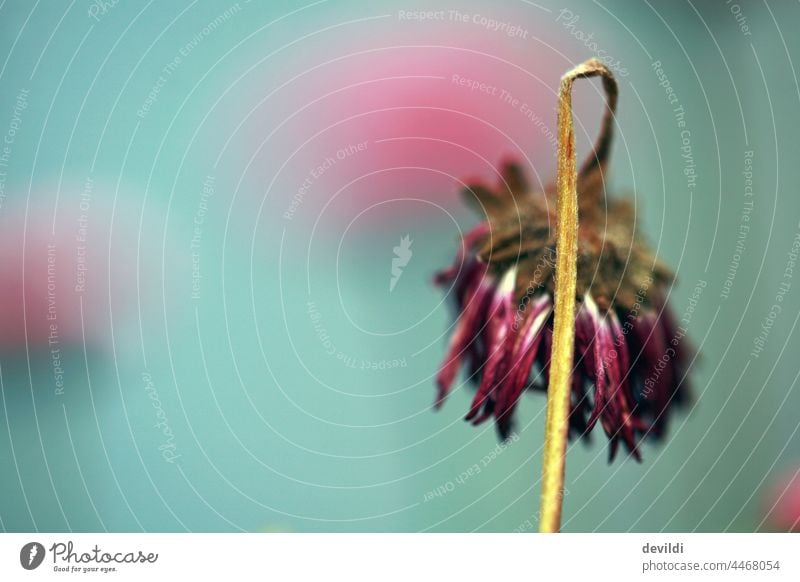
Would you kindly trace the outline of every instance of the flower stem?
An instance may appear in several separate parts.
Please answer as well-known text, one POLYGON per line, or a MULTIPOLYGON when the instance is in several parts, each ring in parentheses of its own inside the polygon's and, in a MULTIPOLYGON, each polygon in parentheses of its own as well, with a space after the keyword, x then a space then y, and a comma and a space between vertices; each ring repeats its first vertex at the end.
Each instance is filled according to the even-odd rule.
POLYGON ((565 464, 570 406, 571 372, 573 363, 576 305, 578 219, 577 173, 576 168, 575 141, 572 117, 571 90, 574 79, 601 75, 604 79, 604 86, 608 96, 608 109, 594 153, 583 167, 582 174, 590 169, 602 169, 608 152, 611 134, 611 120, 616 103, 616 85, 610 71, 596 59, 591 59, 567 72, 561 80, 558 111, 557 182, 557 226, 553 340, 549 379, 540 507, 540 532, 556 532, 560 530, 564 486, 565 464))

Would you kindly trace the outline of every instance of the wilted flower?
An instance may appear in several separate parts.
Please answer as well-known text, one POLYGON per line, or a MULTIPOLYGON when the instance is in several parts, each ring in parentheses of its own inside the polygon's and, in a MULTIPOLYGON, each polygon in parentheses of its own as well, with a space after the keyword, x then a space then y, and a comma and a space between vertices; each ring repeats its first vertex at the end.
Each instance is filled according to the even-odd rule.
MULTIPOLYGON (((677 327, 664 302, 673 277, 637 236, 634 209, 628 200, 607 199, 603 177, 611 141, 617 87, 604 67, 608 104, 601 134, 592 154, 577 175, 578 215, 576 300, 573 365, 571 377, 569 432, 571 436, 587 435, 599 420, 610 441, 610 459, 614 458, 620 441, 639 460, 638 442, 644 435, 662 436, 672 407, 687 400, 686 378, 687 350, 682 340, 685 331, 677 327)), ((520 166, 510 161, 501 168, 499 186, 493 190, 477 183, 463 190, 464 197, 486 220, 465 235, 454 265, 438 274, 435 281, 453 295, 458 313, 447 354, 438 375, 437 407, 442 404, 463 364, 477 388, 467 419, 478 425, 493 416, 502 439, 511 433, 514 410, 525 388, 547 389, 552 348, 557 225, 555 184, 540 192, 532 191, 520 166)))

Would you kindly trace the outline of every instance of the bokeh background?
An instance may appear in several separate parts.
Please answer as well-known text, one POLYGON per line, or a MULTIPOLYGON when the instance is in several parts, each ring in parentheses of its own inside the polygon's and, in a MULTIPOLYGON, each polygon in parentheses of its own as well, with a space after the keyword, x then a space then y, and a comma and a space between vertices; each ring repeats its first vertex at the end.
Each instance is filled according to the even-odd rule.
MULTIPOLYGON (((608 465, 605 438, 573 444, 569 450, 564 529, 570 531, 765 531, 792 528, 792 486, 800 464, 798 361, 800 270, 791 262, 800 228, 799 112, 797 2, 463 1, 169 2, 5 0, 0 8, 0 526, 5 531, 524 531, 535 530, 545 402, 542 394, 525 395, 519 409, 519 439, 499 451, 493 426, 463 423, 471 389, 459 385, 442 411, 432 413, 433 380, 453 317, 446 298, 430 283, 434 271, 452 260, 461 233, 477 221, 457 196, 462 179, 480 177, 492 182, 501 159, 519 158, 538 187, 555 175, 555 95, 561 73, 593 55, 608 59, 620 82, 621 95, 610 182, 617 195, 634 197, 642 233, 679 275, 669 298, 677 314, 690 313, 689 335, 702 354, 692 369, 695 403, 678 416, 662 446, 645 445, 642 465, 623 457, 608 465), (390 290, 392 251, 406 235, 412 240, 409 264, 390 290), (419 10, 436 11, 423 20, 410 15, 419 10)), ((598 83, 577 84, 575 102, 579 151, 587 153, 598 127, 603 100, 598 83)))

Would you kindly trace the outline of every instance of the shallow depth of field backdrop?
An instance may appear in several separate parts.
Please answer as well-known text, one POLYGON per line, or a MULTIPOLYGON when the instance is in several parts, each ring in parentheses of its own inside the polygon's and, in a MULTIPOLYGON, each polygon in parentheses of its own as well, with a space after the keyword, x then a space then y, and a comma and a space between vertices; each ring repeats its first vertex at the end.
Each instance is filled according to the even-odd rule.
MULTIPOLYGON (((457 195, 461 178, 494 180, 493 166, 508 157, 520 158, 537 186, 554 178, 556 92, 561 73, 591 56, 605 57, 620 82, 619 122, 609 178, 616 196, 634 196, 642 233, 679 275, 670 300, 702 354, 692 372, 696 402, 673 422, 663 446, 645 445, 643 464, 621 458, 607 465, 607 442, 597 430, 591 443, 575 443, 568 454, 565 531, 753 531, 773 528, 764 518, 769 491, 800 468, 798 360, 800 269, 791 262, 800 229, 800 91, 797 74, 799 4, 787 2, 470 1, 164 2, 0 2, 0 524, 5 531, 509 531, 535 528, 545 400, 541 394, 525 394, 518 410, 519 439, 500 450, 491 423, 475 429, 463 421, 472 390, 459 385, 441 412, 432 413, 433 377, 444 351, 453 313, 430 278, 455 255, 459 233, 477 221, 457 195), (393 248, 410 239, 408 263, 392 284, 393 248)), ((574 90, 580 158, 597 132, 602 108, 600 85, 581 81, 574 90)))

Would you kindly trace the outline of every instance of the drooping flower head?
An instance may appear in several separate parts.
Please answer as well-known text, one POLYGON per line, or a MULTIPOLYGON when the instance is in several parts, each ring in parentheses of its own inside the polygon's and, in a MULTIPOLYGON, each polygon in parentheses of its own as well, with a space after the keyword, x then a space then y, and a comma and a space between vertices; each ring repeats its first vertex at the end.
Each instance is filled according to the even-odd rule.
MULTIPOLYGON (((599 421, 610 442, 610 459, 616 454, 620 440, 637 460, 641 457, 637 446, 642 436, 662 436, 672 407, 687 400, 686 366, 689 352, 665 302, 673 275, 643 243, 636 230, 634 209, 629 201, 606 197, 604 175, 611 142, 617 89, 611 73, 595 62, 604 72, 603 82, 608 98, 600 136, 591 155, 577 174, 578 213, 576 307, 569 429, 571 436, 588 435, 599 421)), ((462 367, 478 387, 466 418, 477 425, 493 417, 502 439, 510 436, 515 408, 525 389, 547 389, 552 347, 557 225, 555 184, 540 192, 532 191, 518 163, 504 163, 496 189, 475 183, 463 191, 464 198, 485 220, 465 235, 453 266, 438 273, 435 281, 452 295, 458 312, 446 356, 438 375, 436 406, 441 406, 462 367)))

